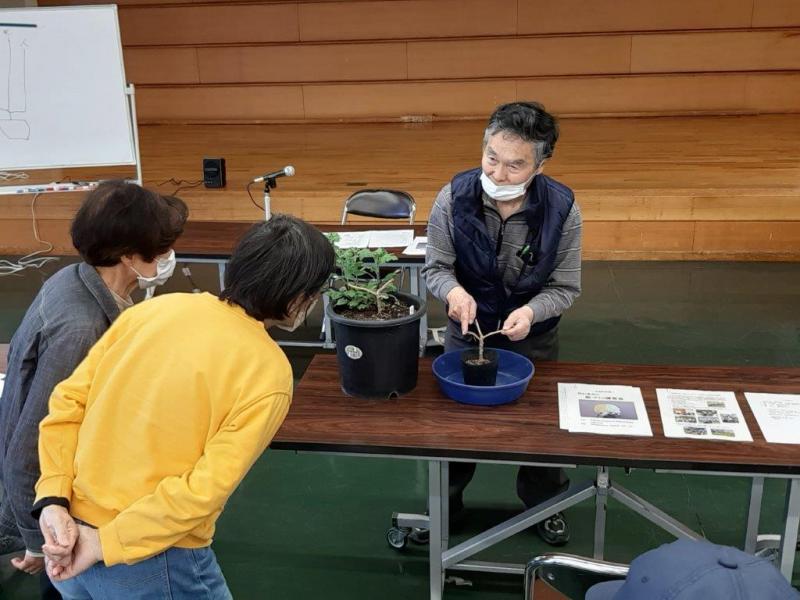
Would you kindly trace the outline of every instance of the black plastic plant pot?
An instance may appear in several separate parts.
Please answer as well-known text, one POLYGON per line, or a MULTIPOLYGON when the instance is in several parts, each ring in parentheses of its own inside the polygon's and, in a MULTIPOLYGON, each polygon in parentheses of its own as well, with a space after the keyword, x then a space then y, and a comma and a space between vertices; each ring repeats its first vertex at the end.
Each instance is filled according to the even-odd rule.
POLYGON ((415 308, 412 314, 395 319, 366 321, 344 317, 336 313, 332 304, 327 305, 327 314, 333 325, 342 391, 351 396, 378 399, 388 399, 408 393, 416 387, 418 376, 418 363, 420 340, 419 321, 426 311, 426 304, 423 299, 397 291, 396 296, 415 308))
POLYGON ((471 348, 463 351, 461 355, 461 360, 464 383, 468 385, 479 386, 495 386, 498 368, 498 353, 490 349, 484 349, 484 359, 487 361, 482 364, 472 364, 471 361, 477 361, 479 352, 477 348, 471 348))

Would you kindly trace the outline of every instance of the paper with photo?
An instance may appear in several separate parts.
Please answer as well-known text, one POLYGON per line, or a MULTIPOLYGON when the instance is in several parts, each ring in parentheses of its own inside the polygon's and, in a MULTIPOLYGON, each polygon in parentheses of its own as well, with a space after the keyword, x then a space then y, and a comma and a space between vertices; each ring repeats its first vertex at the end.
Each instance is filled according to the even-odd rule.
POLYGON ((426 254, 427 242, 427 237, 415 237, 412 242, 403 252, 403 254, 414 256, 423 256, 426 254))
POLYGON ((752 438, 734 393, 729 391, 686 390, 665 388, 656 390, 665 437, 752 442, 752 438))
POLYGON ((414 236, 414 230, 373 230, 369 232, 369 248, 386 248, 407 247, 412 243, 414 236))
POLYGON ((756 419, 767 442, 786 444, 800 444, 800 395, 792 394, 752 393, 745 391, 745 397, 756 419))
POLYGON ((339 240, 334 244, 338 247, 343 249, 350 248, 367 248, 369 243, 370 235, 370 231, 345 231, 341 232, 332 232, 339 236, 339 240))
POLYGON ((581 384, 577 383, 559 383, 559 406, 561 427, 570 431, 611 435, 653 436, 640 388, 629 386, 581 384))

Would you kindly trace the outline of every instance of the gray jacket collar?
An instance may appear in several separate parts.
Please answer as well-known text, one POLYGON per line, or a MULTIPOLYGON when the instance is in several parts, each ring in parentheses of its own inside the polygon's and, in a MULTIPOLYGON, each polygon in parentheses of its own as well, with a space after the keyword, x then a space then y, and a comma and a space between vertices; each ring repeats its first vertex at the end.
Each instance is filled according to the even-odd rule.
POLYGON ((113 322, 120 314, 120 310, 112 294, 94 267, 82 261, 78 267, 78 273, 81 280, 96 300, 108 318, 109 322, 113 322))

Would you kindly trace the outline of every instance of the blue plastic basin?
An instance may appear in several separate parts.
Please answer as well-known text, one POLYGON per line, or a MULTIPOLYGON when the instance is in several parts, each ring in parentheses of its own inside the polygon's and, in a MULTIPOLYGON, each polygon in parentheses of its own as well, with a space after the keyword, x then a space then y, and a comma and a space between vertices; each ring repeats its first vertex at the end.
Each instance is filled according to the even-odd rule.
POLYGON ((532 362, 522 355, 502 349, 494 349, 498 354, 498 372, 495 386, 472 386, 464 383, 461 364, 461 354, 464 350, 457 350, 445 353, 435 359, 431 367, 443 393, 450 398, 464 404, 493 406, 513 402, 525 392, 535 370, 532 362))

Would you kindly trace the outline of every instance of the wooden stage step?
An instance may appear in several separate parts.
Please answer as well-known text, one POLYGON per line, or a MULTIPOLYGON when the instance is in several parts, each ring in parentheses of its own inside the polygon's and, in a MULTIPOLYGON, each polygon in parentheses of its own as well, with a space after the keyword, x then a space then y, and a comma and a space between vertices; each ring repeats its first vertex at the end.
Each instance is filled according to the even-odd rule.
MULTIPOLYGON (((561 138, 545 172, 574 188, 585 222, 584 257, 588 259, 739 260, 800 260, 800 119, 796 114, 724 117, 678 117, 563 120, 561 138)), ((418 201, 418 221, 425 221, 437 192, 456 172, 479 165, 484 122, 472 121, 418 123, 144 126, 139 129, 145 183, 168 193, 177 188, 165 180, 199 180, 202 156, 225 156, 229 179, 226 189, 212 190, 200 186, 178 192, 190 204, 192 220, 254 221, 263 213, 250 202, 244 186, 250 178, 292 163, 298 175, 280 179, 272 197, 273 212, 289 212, 316 223, 337 223, 345 197, 361 187, 387 187, 409 191, 418 201)), ((31 231, 29 196, 0 196, 0 253, 19 254, 37 247, 31 231)), ((69 252, 68 223, 80 201, 79 194, 41 195, 36 204, 41 236, 55 243, 57 252, 69 252)), ((78 181, 97 177, 130 176, 131 171, 86 170, 31 172, 31 181, 48 181, 69 176, 78 181)), ((253 196, 261 203, 259 185, 252 186, 253 196)))

